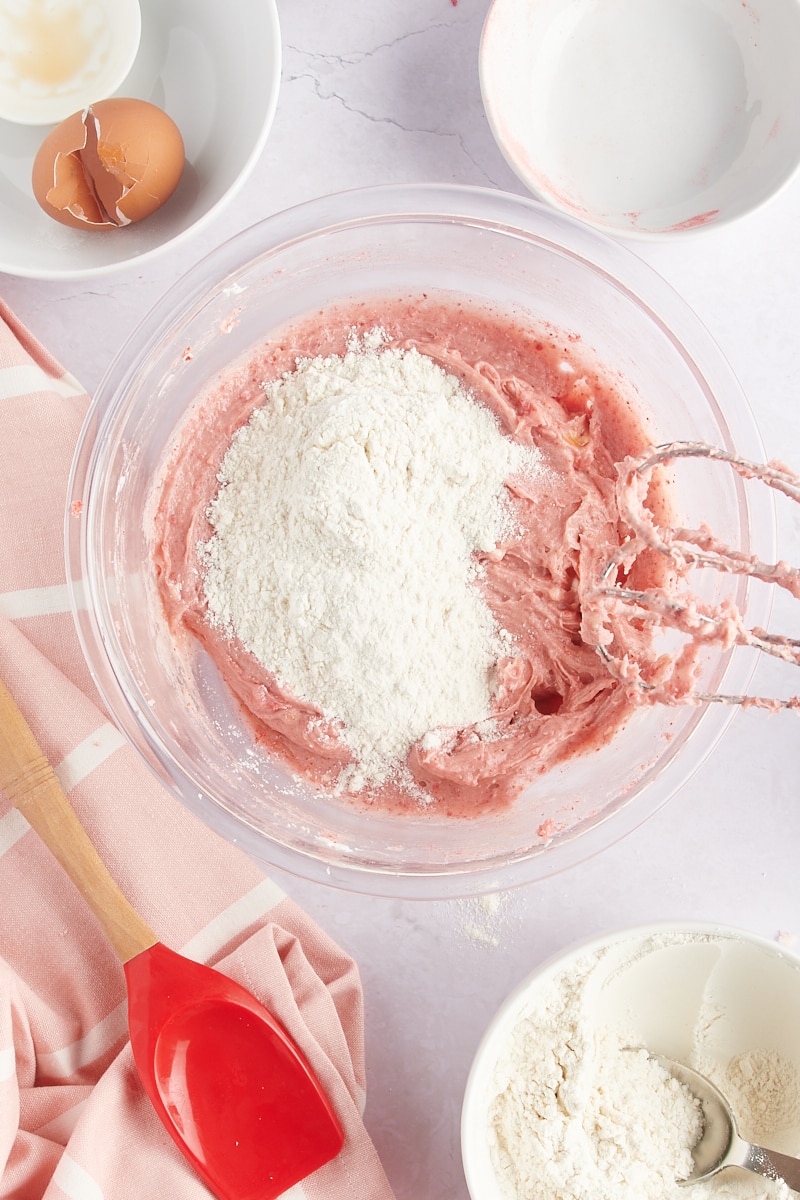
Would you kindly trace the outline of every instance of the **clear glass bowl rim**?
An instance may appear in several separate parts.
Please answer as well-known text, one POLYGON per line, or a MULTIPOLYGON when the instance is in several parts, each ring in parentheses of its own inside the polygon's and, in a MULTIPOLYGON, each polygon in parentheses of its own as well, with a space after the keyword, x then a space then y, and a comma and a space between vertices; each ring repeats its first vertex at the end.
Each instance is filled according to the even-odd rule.
MULTIPOLYGON (((159 747, 148 730, 146 716, 120 685, 106 648, 106 631, 99 625, 93 595, 91 496, 101 466, 104 439, 117 420, 136 372, 209 297, 233 282, 237 273, 301 240, 319 238, 340 227, 392 221, 439 220, 487 226, 543 242, 582 261, 629 295, 708 382, 712 394, 730 398, 723 415, 735 445, 745 457, 757 459, 764 453, 757 425, 738 380, 714 339, 690 307, 658 273, 626 247, 585 224, 529 198, 485 188, 425 183, 360 188, 314 199, 268 217, 222 243, 181 276, 153 306, 119 350, 99 384, 80 433, 69 480, 65 518, 65 545, 68 584, 79 640, 93 680, 113 719, 161 782, 211 828, 261 862, 308 879, 367 894, 424 898, 475 895, 528 883, 573 867, 620 840, 661 808, 708 758, 735 714, 735 709, 709 704, 700 723, 705 733, 702 748, 693 730, 682 753, 635 797, 549 856, 541 853, 499 864, 454 863, 421 871, 345 863, 296 851, 241 823, 212 800, 191 788, 180 788, 161 760, 159 747), (71 515, 77 502, 83 510, 79 521, 71 515)), ((747 501, 750 535, 758 537, 760 554, 774 553, 775 520, 772 496, 762 489, 747 501)), ((733 652, 725 675, 737 692, 745 692, 754 669, 733 652)), ((747 617, 765 627, 770 610, 766 600, 747 617)))

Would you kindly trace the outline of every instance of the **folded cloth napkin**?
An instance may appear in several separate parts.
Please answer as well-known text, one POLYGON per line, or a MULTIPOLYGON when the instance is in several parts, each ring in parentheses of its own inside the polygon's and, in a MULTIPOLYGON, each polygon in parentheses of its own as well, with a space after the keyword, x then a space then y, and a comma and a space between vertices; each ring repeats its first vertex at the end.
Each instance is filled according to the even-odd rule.
MULTIPOLYGON (((101 855, 123 891, 164 943, 217 967, 243 984, 275 1015, 307 1056, 339 1116, 347 1137, 341 1154, 291 1191, 292 1200, 390 1200, 392 1194, 362 1120, 365 1081, 362 994, 355 964, 248 859, 183 809, 141 763, 103 711, 81 653, 69 609, 62 549, 65 499, 70 460, 89 397, 0 302, 0 675, 16 700, 101 855)), ((196 1200, 209 1194, 178 1151, 144 1096, 127 1041, 126 991, 123 971, 81 896, 7 799, 0 795, 0 1198, 26 1200, 196 1200)))

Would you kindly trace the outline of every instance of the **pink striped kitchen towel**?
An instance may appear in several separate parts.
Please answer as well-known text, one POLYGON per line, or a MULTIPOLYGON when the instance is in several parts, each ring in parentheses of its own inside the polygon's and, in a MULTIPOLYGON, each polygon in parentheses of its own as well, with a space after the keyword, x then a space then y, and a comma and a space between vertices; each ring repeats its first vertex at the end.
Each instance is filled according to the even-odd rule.
MULTIPOLYGON (((122 889, 164 943, 233 976, 261 999, 304 1051, 330 1097, 347 1135, 342 1153, 290 1192, 294 1200, 390 1200, 391 1192, 362 1120, 365 1083, 362 996, 356 966, 312 921, 244 856, 185 811, 152 777, 103 712, 79 648, 68 605, 62 549, 63 515, 70 459, 88 401, 87 395, 0 303, 0 671, 98 849, 122 889)), ((209 1195, 170 1140, 143 1094, 128 1046, 124 974, 86 904, 22 818, 0 793, 0 1196, 5 1200, 194 1200, 209 1195)))

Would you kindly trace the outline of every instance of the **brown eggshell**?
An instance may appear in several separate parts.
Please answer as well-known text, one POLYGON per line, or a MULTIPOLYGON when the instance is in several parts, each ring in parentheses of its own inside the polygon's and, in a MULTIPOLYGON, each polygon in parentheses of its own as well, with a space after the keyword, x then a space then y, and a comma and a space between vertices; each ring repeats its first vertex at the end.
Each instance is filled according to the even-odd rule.
POLYGON ((185 156, 182 137, 173 120, 159 107, 137 99, 112 98, 98 102, 64 120, 45 137, 33 163, 32 186, 36 201, 49 216, 63 224, 80 229, 108 229, 139 221, 158 209, 170 197, 181 177, 185 156))

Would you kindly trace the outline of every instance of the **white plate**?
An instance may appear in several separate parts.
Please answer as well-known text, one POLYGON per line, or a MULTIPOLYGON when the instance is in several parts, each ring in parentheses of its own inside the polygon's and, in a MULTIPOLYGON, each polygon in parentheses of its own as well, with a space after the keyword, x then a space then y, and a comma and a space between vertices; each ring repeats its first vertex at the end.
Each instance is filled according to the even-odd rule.
POLYGON ((493 0, 484 28, 480 53, 481 90, 490 127, 508 163, 530 190, 551 204, 610 233, 637 238, 665 237, 693 232, 743 215, 770 197, 792 176, 800 160, 800 4, 795 0, 535 0, 493 0))
POLYGON ((281 52, 277 11, 273 0, 143 0, 140 48, 132 69, 115 94, 148 100, 167 111, 181 130, 186 150, 186 165, 179 187, 163 208, 142 222, 122 229, 85 232, 64 227, 47 216, 34 200, 30 179, 33 158, 48 130, 0 120, 0 271, 33 278, 64 279, 97 276, 158 253, 199 228, 236 194, 261 154, 274 118, 280 80, 281 52))

